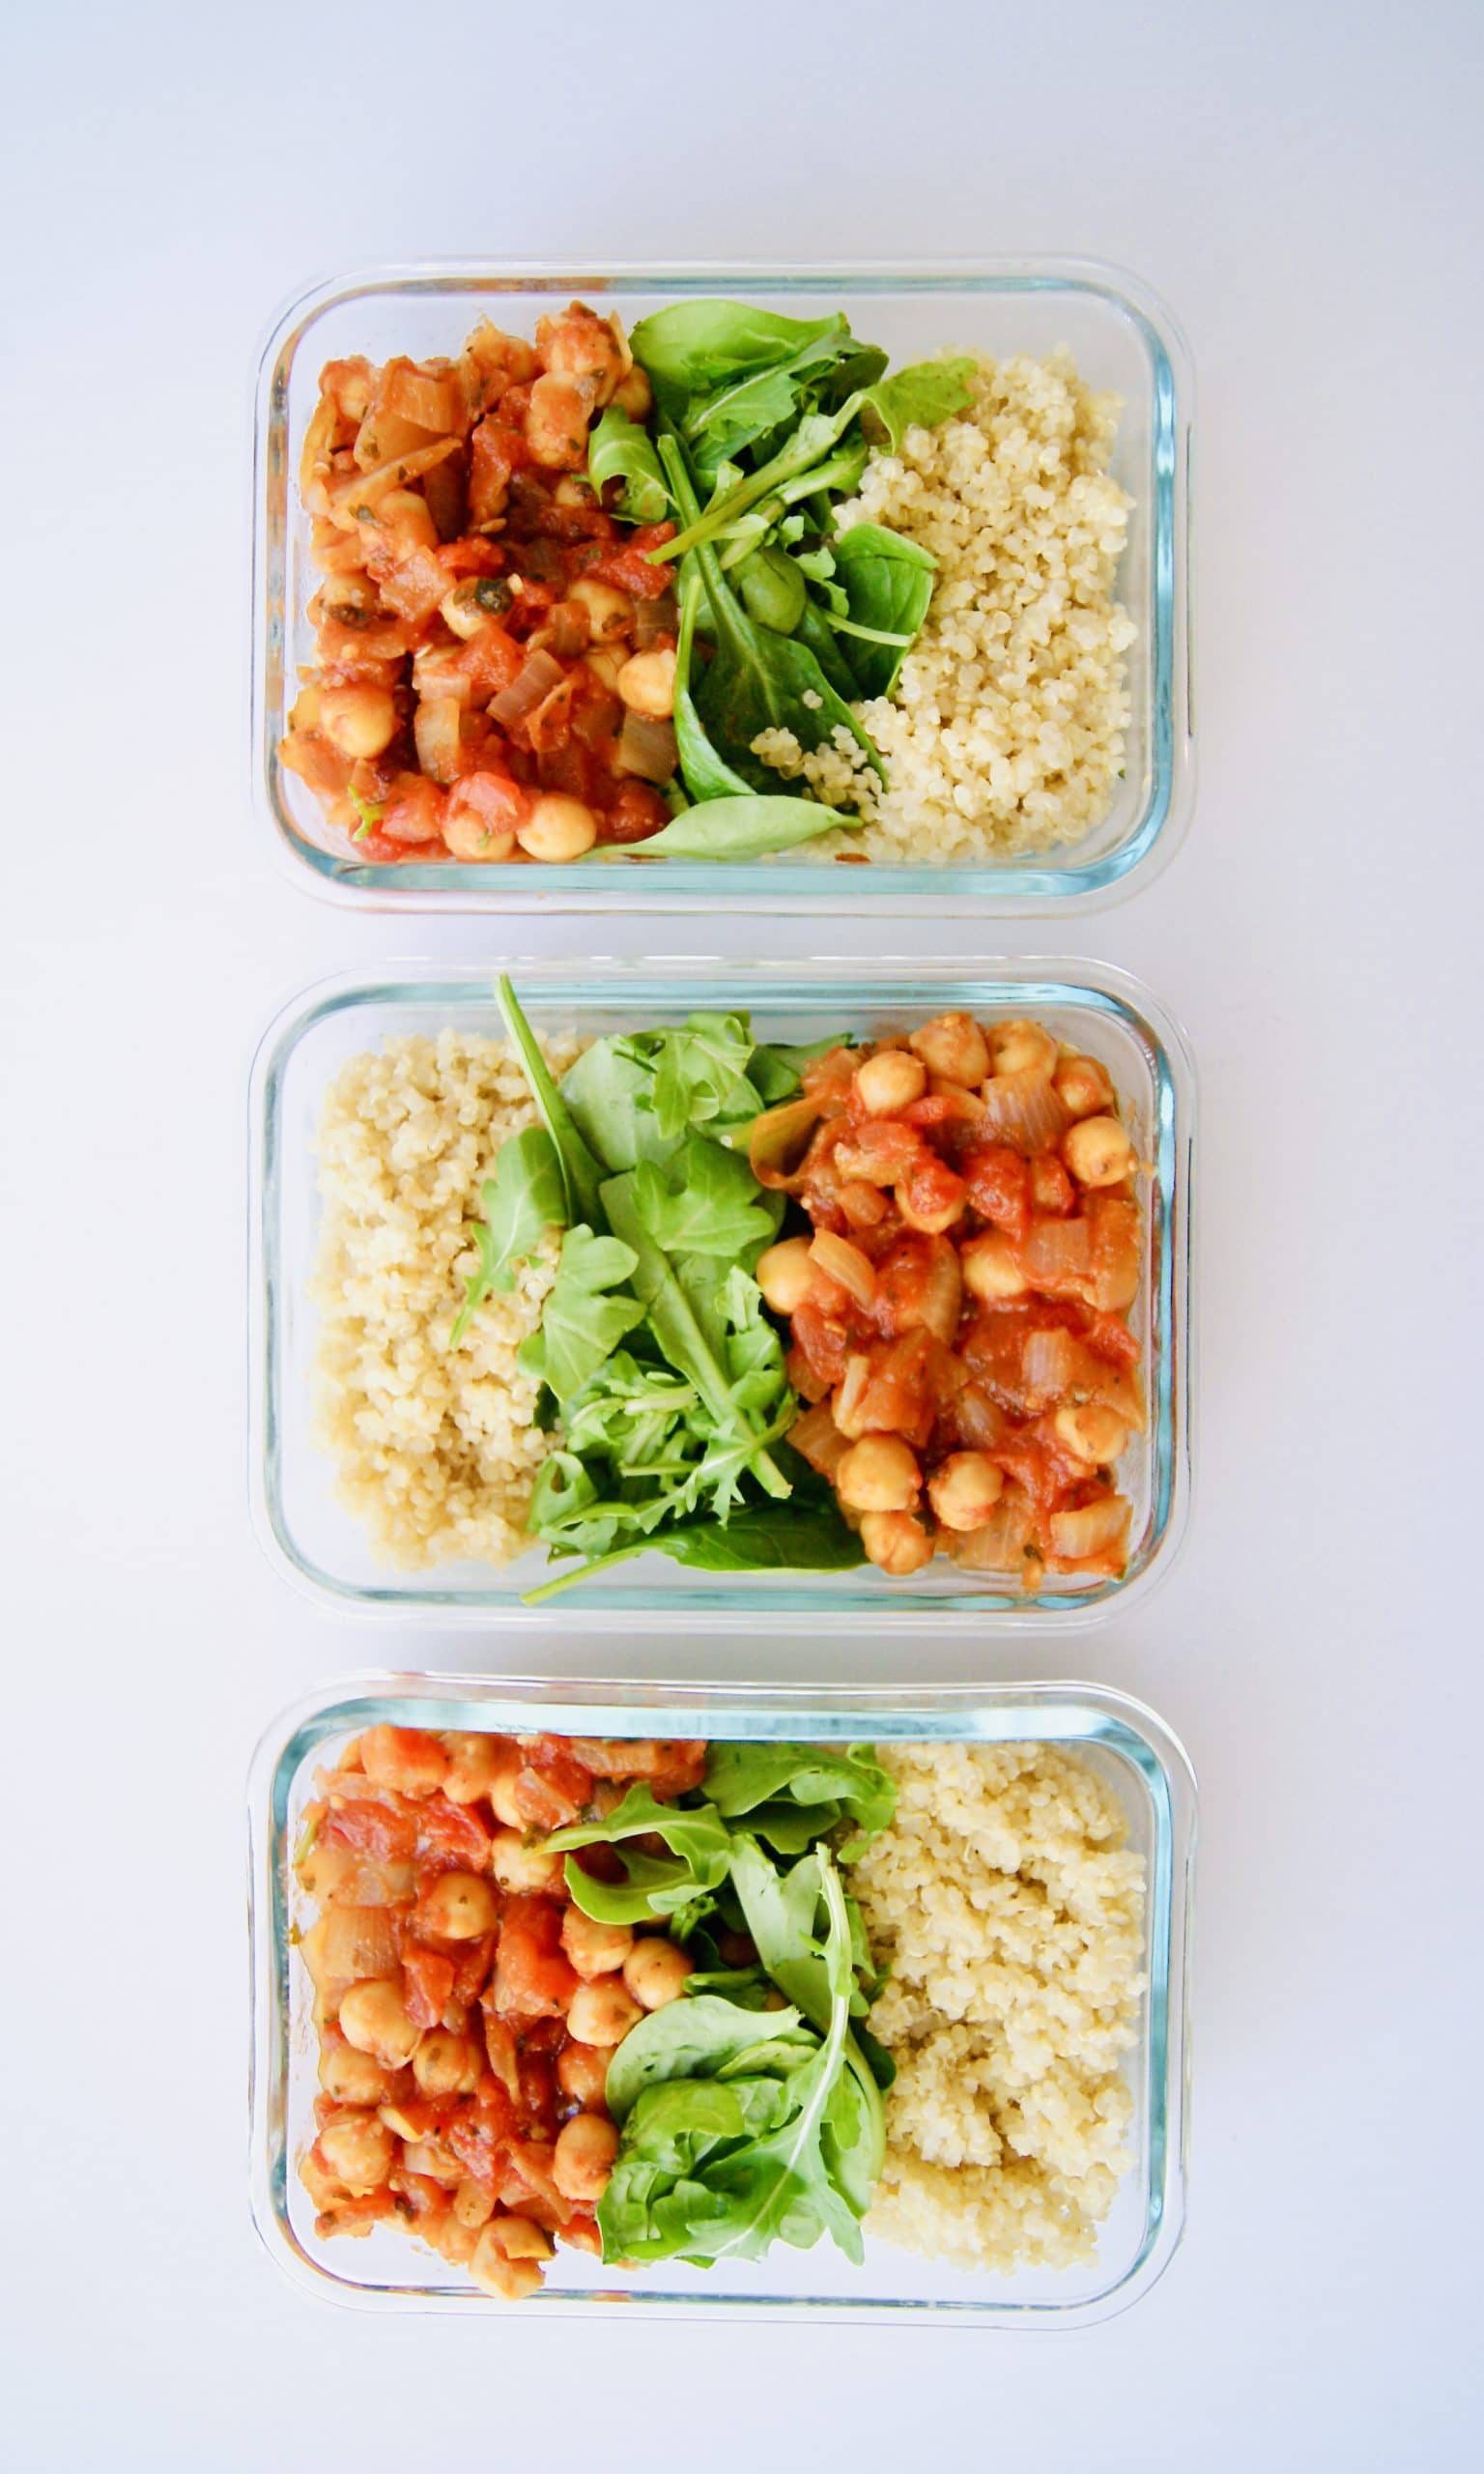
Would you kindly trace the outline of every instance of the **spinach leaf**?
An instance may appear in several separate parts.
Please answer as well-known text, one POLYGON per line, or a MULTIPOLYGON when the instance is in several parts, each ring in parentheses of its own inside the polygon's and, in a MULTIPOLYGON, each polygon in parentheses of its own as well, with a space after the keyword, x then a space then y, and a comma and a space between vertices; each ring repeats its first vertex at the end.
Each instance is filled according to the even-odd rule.
POLYGON ((638 323, 629 337, 635 358, 649 378, 659 402, 672 417, 682 417, 694 397, 709 398, 727 385, 774 368, 817 341, 849 336, 845 318, 839 311, 817 321, 799 321, 734 302, 705 299, 676 302, 638 323))
POLYGON ((974 359, 966 358, 935 360, 913 364, 866 390, 860 400, 862 427, 872 443, 884 445, 891 453, 899 453, 907 428, 913 426, 933 427, 968 407, 973 399, 974 359))
POLYGON ((705 795, 639 846, 644 853, 662 853, 677 858, 712 861, 744 861, 789 849, 836 829, 855 829, 862 821, 854 812, 835 810, 810 797, 758 793, 748 788, 738 794, 705 795))
POLYGON ((497 993, 505 1026, 519 1052, 541 1117, 557 1154, 566 1194, 565 1222, 569 1228, 581 1220, 591 1228, 603 1227, 600 1194, 601 1167, 583 1136, 555 1081, 507 975, 501 975, 497 982, 497 993))
POLYGON ((836 1506, 792 1502, 786 1509, 746 1505, 734 1510, 727 1520, 699 1517, 684 1521, 630 1544, 596 1551, 592 1560, 523 1595, 525 1605, 542 1605, 574 1585, 646 1551, 664 1553, 686 1568, 731 1573, 806 1570, 842 1570, 856 1568, 866 1559, 857 1534, 848 1527, 836 1506))
POLYGON ((732 2064, 745 2072, 749 2056, 764 2043, 781 2046, 796 2039, 806 2057, 813 2051, 813 2039, 795 2008, 764 2013, 715 1995, 692 1994, 639 2020, 615 2050, 608 2071, 605 2098, 614 2119, 621 2125, 645 2088, 664 2081, 710 2076, 732 2064), (766 2016, 766 2031, 759 2022, 766 2016))
POLYGON ((861 1832, 861 1843, 889 1826, 896 1809, 896 1786, 867 1744, 853 1745, 844 1754, 790 1743, 736 1742, 715 1744, 708 1757, 705 1785, 707 1796, 725 1819, 733 1820, 785 1798, 809 1812, 834 1805, 836 1816, 847 1811, 861 1832))
POLYGON ((629 1332, 644 1319, 644 1307, 630 1293, 612 1294, 635 1274, 638 1258, 631 1246, 581 1224, 566 1230, 556 1277, 544 1304, 539 1327, 520 1345, 519 1362, 523 1369, 548 1383, 559 1402, 577 1393, 629 1332))
POLYGON ((602 1170, 612 1172, 636 1167, 642 1160, 664 1160, 674 1148, 674 1137, 663 1135, 652 1106, 655 1064, 642 1040, 613 1037, 594 1041, 563 1077, 559 1091, 585 1141, 602 1170))
MULTIPOLYGON (((723 576, 713 546, 704 543, 698 553, 715 636, 715 654, 694 690, 695 709, 707 734, 730 766, 765 792, 778 775, 753 753, 753 740, 765 730, 787 729, 807 751, 828 741, 836 728, 843 727, 857 740, 879 774, 884 772, 879 755, 805 644, 756 625, 744 612, 723 576)), ((654 838, 654 847, 672 826, 654 838)))
POLYGON ((532 1255, 549 1226, 565 1226, 566 1196, 557 1155, 544 1128, 526 1128, 500 1146, 494 1178, 483 1183, 480 1195, 486 1219, 471 1231, 480 1255, 479 1269, 466 1280, 466 1299, 449 1335, 449 1350, 459 1346, 476 1307, 492 1292, 506 1293, 514 1287, 516 1266, 532 1255))
POLYGON ((699 570, 689 564, 680 571, 679 612, 672 718, 680 770, 693 800, 712 802, 737 795, 751 796, 751 785, 729 766, 712 746, 696 710, 690 684, 696 626, 701 595, 699 570))
POLYGON ((862 523, 838 535, 834 550, 836 576, 844 592, 853 638, 849 658, 863 696, 888 696, 895 685, 904 654, 915 639, 927 616, 935 584, 936 562, 928 550, 876 524, 862 523))
POLYGON ((791 634, 796 629, 807 603, 806 580, 799 566, 785 549, 768 545, 754 551, 733 570, 743 604, 752 619, 777 633, 791 634))
POLYGON ((587 472, 589 482, 600 498, 605 483, 621 477, 627 486, 616 510, 620 516, 639 525, 661 522, 670 511, 670 495, 652 440, 642 424, 635 423, 619 405, 611 404, 589 435, 587 472))

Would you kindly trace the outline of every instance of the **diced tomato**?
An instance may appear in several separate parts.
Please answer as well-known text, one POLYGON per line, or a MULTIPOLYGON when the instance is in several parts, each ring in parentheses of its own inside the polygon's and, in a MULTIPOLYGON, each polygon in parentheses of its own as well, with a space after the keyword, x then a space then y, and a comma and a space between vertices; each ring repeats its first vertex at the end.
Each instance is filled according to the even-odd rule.
POLYGON ((815 1378, 827 1388, 842 1380, 852 1342, 850 1329, 842 1317, 830 1315, 807 1297, 794 1312, 791 1319, 794 1341, 815 1378))
POLYGON ((645 553, 663 546, 675 537, 676 527, 672 519, 666 519, 655 523, 635 527, 628 535, 630 546, 641 553, 645 553))
POLYGON ((962 1155, 959 1165, 967 1186, 969 1199, 977 1212, 1017 1242, 1026 1233, 1031 1217, 1030 1175, 1026 1161, 1005 1145, 973 1148, 962 1155))
POLYGON ((503 509, 513 475, 528 466, 532 458, 523 433, 517 424, 523 414, 510 409, 515 390, 508 390, 499 410, 502 417, 489 416, 473 431, 471 442, 469 495, 469 518, 474 527, 494 520, 503 509))
POLYGON ((472 576, 492 576, 500 573, 507 563, 507 553, 499 543, 485 537, 468 536, 442 544, 434 555, 451 582, 472 576))
POLYGON ((519 2019, 564 2014, 580 1980, 559 1947, 563 1903, 546 1896, 514 1897, 508 1902, 499 1931, 494 1989, 494 2006, 505 2016, 519 2019))
POLYGON ((332 1805, 323 1822, 320 1835, 326 1844, 345 1847, 378 1860, 406 1859, 416 1852, 419 1817, 416 1807, 395 1796, 385 1795, 374 1799, 352 1799, 332 1805))
POLYGON ((1120 1315, 1104 1312, 1095 1312, 1089 1315, 1083 1335, 1089 1348, 1109 1363, 1131 1368, 1137 1364, 1140 1353, 1140 1342, 1120 1315))
POLYGON ((380 837, 394 845, 418 846, 442 841, 445 794, 434 782, 418 774, 403 773, 397 776, 394 791, 376 829, 380 837))
POLYGON ((670 811, 662 792, 651 785, 632 780, 623 784, 601 820, 600 839, 606 843, 626 844, 642 842, 662 829, 670 820, 670 811))
POLYGON ((1075 1198, 1072 1183, 1064 1165, 1054 1153, 1044 1152, 1036 1156, 1030 1164, 1030 1190, 1035 1212, 1046 1216, 1064 1216, 1071 1211, 1075 1198))
POLYGON ((523 2127, 538 2136, 555 2138, 556 2129, 557 2092, 554 2062, 549 2055, 532 2053, 528 2051, 521 2058, 519 2113, 523 2127))
POLYGON ((443 2141, 471 2179, 486 2190, 497 2190, 507 2162, 506 2143, 515 2119, 514 2110, 503 2090, 496 2086, 487 2099, 477 2099, 465 2107, 443 2134, 443 2141))
POLYGON ((460 778, 449 793, 445 819, 450 825, 462 818, 473 816, 489 837, 502 837, 513 833, 527 820, 533 803, 530 792, 502 773, 482 769, 460 778))
POLYGON ((534 1755, 517 1774, 511 1792, 513 1804, 529 1827, 543 1831, 556 1829, 575 1820, 590 1801, 592 1783, 589 1772, 564 1753, 538 1760, 534 1755))
POLYGON ((405 2000, 409 2020, 422 2029, 438 2027, 453 1992, 456 1969, 451 1959, 412 1942, 403 1951, 405 2000))
POLYGON ((910 1170, 902 1182, 901 1193, 907 1211, 918 1220, 930 1221, 960 1210, 967 1197, 965 1182, 941 1160, 929 1154, 910 1170))
POLYGON ((472 696, 476 703, 486 703, 513 683, 524 666, 527 655, 504 624, 492 618, 464 647, 457 658, 457 666, 470 682, 472 696))
POLYGON ((492 1933, 472 1938, 460 1945, 456 1958, 452 1999, 455 2003, 468 2004, 478 1999, 488 1984, 495 1961, 499 1934, 492 1933))
POLYGON ((488 1870, 492 1844, 491 1833, 473 1806, 451 1803, 444 1796, 433 1798, 417 1812, 417 1854, 422 1869, 466 1869, 478 1873, 488 1870))
POLYGON ((610 585, 639 600, 654 600, 672 590, 673 576, 670 563, 652 564, 631 540, 614 548, 604 548, 596 558, 584 557, 582 572, 593 579, 610 585))

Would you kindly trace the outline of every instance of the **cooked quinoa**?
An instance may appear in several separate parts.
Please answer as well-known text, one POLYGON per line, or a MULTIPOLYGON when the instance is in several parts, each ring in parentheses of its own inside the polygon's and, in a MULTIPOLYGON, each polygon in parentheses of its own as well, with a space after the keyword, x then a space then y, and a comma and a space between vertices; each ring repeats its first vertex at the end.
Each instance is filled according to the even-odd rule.
MULTIPOLYGON (((525 1075, 506 1045, 445 1028, 437 1038, 403 1036, 347 1061, 328 1089, 319 1128, 320 1241, 310 1295, 321 1316, 313 1376, 314 1441, 336 1462, 338 1498, 365 1526, 378 1560, 408 1570, 461 1558, 504 1565, 528 1544, 524 1526, 536 1473, 554 1439, 532 1424, 537 1385, 517 1366, 516 1350, 536 1325, 556 1266, 555 1238, 518 1275, 510 1294, 487 1297, 476 1309, 457 1352, 446 1345, 476 1258, 468 1224, 481 1216, 480 1190, 506 1136, 537 1121, 525 1075)), ((565 1072, 584 1043, 542 1043, 555 1073, 565 1072)))
POLYGON ((897 2062, 898 2078, 887 2099, 887 2158, 868 2225, 874 2235, 946 2263, 1000 2273, 1021 2265, 1062 2268, 1089 2258, 1130 2155, 1127 2143, 1133 2104, 1120 2065, 1136 2039, 1143 1984, 1144 1861, 1125 1846, 1125 1817, 1116 1796, 1085 1761, 1044 1746, 936 1743, 878 1748, 899 1790, 896 1819, 851 1870, 875 1959, 892 1971, 869 2022, 897 2062))
POLYGON ((979 360, 972 407, 934 429, 909 429, 899 455, 872 454, 857 500, 840 507, 840 527, 874 520, 923 544, 939 563, 929 613, 892 695, 855 707, 886 763, 884 789, 842 726, 827 746, 806 756, 789 731, 761 733, 753 749, 787 778, 804 778, 827 804, 860 806, 864 829, 821 838, 807 848, 810 859, 852 853, 884 863, 950 864, 1010 858, 1073 841, 1105 817, 1123 764, 1128 713, 1125 655, 1136 629, 1112 593, 1131 502, 1107 471, 1121 402, 1084 384, 1065 349, 1045 359, 979 360))

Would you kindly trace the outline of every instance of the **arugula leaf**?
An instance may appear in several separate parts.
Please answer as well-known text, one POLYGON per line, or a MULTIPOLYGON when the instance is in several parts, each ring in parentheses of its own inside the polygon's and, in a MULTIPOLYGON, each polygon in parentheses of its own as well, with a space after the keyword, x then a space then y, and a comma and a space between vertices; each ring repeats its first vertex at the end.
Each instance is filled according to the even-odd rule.
POLYGON ((728 1820, 750 1815, 785 1797, 809 1811, 834 1805, 837 1815, 847 1811, 858 1826, 861 1843, 890 1826, 896 1808, 897 1787, 867 1744, 852 1745, 844 1754, 789 1743, 726 1742, 714 1745, 708 1757, 704 1789, 720 1814, 728 1820))
POLYGON ((755 1045, 748 1021, 744 1016, 698 1012, 681 1028, 660 1035, 652 1104, 663 1136, 677 1139, 688 1127, 738 1112, 730 1104, 745 1079, 755 1045))
POLYGON ((729 1834, 710 1805, 696 1807, 657 1801, 646 1785, 632 1787, 618 1807, 599 1822, 572 1826, 546 1838, 543 1852, 566 1855, 564 1870, 569 1894, 583 1912, 603 1922, 633 1923, 692 1909, 699 1898, 714 1892, 727 1879, 732 1852, 729 1834), (572 1851, 597 1844, 613 1847, 624 1870, 622 1881, 608 1883, 583 1871, 572 1851), (633 1837, 660 1836, 671 1853, 668 1861, 642 1850, 617 1855, 620 1843, 633 1837))
POLYGON ((557 1154, 566 1194, 565 1222, 569 1228, 581 1219, 591 1228, 603 1227, 600 1194, 601 1168, 583 1136, 555 1081, 507 974, 497 980, 497 995, 508 1033, 518 1049, 535 1102, 557 1154))
POLYGON ((930 603, 936 577, 936 561, 927 550, 881 526, 864 522, 839 534, 834 551, 836 573, 844 592, 854 642, 849 658, 863 696, 888 696, 895 685, 904 654, 922 627, 930 603))
POLYGON ((794 1503, 784 1509, 745 1506, 733 1510, 726 1521, 701 1517, 684 1521, 632 1544, 595 1553, 593 1560, 525 1594, 522 1603, 541 1606, 570 1587, 648 1550, 663 1553, 685 1568, 715 1572, 744 1573, 851 1569, 866 1560, 858 1535, 848 1527, 837 1508, 794 1503))
POLYGON ((642 424, 635 423, 621 407, 611 403, 589 436, 587 473, 589 482, 600 499, 605 483, 622 477, 627 487, 615 509, 622 518, 641 525, 661 522, 670 511, 670 495, 652 440, 642 424))
POLYGON ((518 1356, 521 1368, 548 1383, 559 1403, 579 1392, 627 1334, 644 1319, 644 1308, 633 1294, 611 1294, 633 1277, 638 1259, 632 1248, 616 1239, 579 1223, 564 1235, 556 1277, 545 1302, 539 1326, 522 1344, 518 1356))
POLYGON ((910 426, 935 427, 949 417, 966 409, 973 399, 974 359, 968 357, 940 359, 914 364, 866 389, 860 400, 862 426, 869 439, 899 454, 906 431, 910 426))
POLYGON ((527 1128, 500 1146, 494 1178, 483 1183, 480 1194, 486 1220, 471 1230, 481 1259, 477 1271, 466 1279, 466 1298, 449 1335, 450 1351, 460 1344, 475 1309, 488 1294, 509 1292, 515 1285, 515 1267, 534 1253, 549 1226, 565 1226, 566 1195, 559 1162, 550 1136, 540 1128, 527 1128))
POLYGON ((721 2258, 760 2258, 775 2239, 807 2249, 826 2231, 853 2260, 864 2257, 859 2223, 880 2166, 865 2091, 850 2066, 851 1942, 843 1891, 831 1859, 823 1852, 798 1865, 800 1905, 808 1893, 810 1947, 817 1954, 828 1995, 827 2019, 810 2047, 800 2022, 759 2037, 760 2015, 737 2005, 736 2035, 752 2037, 719 2062, 727 2038, 724 2021, 705 2032, 698 2055, 677 2034, 674 2048, 650 2054, 650 2069, 678 2063, 679 2075, 650 2080, 631 2097, 612 2177, 597 2213, 606 2258, 655 2258, 677 2256, 704 2264, 721 2258))
POLYGON ((647 1161, 634 1173, 634 1204, 653 1243, 669 1251, 715 1255, 732 1260, 771 1242, 781 1215, 757 1185, 746 1157, 730 1153, 693 1133, 668 1171, 647 1161))
POLYGON ((652 1106, 656 1060, 647 1034, 630 1038, 613 1037, 595 1041, 564 1075, 559 1090, 588 1148, 603 1169, 612 1172, 636 1167, 641 1161, 667 1159, 675 1147, 674 1137, 663 1135, 652 1106))
POLYGON ((723 389, 765 371, 774 370, 816 343, 849 337, 844 314, 835 312, 818 321, 800 321, 730 301, 703 299, 676 302, 636 324, 629 338, 635 359, 644 370, 662 406, 679 420, 696 397, 707 402, 723 389))

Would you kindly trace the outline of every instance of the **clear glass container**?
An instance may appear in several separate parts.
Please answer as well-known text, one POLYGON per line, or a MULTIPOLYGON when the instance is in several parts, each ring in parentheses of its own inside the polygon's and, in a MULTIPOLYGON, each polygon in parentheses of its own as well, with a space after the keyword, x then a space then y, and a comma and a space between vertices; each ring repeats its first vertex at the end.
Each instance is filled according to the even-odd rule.
POLYGON ((699 2270, 676 2263, 626 2272, 559 2248, 544 2290, 514 2308, 544 2316, 622 2307, 649 2314, 914 2319, 1019 2329, 1074 2326, 1112 2316, 1145 2293, 1164 2270, 1182 2235, 1187 2105, 1189 1911, 1196 1831, 1196 1782, 1181 1744, 1147 1708, 1113 1691, 1070 1683, 811 1698, 809 1693, 381 1675, 343 1682, 284 1712, 258 1746, 249 1784, 253 2026, 250 2098, 252 2208, 271 2256, 304 2289, 365 2309, 490 2313, 502 2308, 400 2232, 377 2229, 368 2239, 320 2241, 297 2165, 313 2139, 317 2051, 310 1986, 293 1943, 312 1913, 292 1877, 292 1856, 314 1775, 347 1738, 379 1721, 425 1728, 744 1740, 1042 1741, 1075 1748, 1116 1791, 1128 1818, 1128 1843, 1145 1857, 1147 1985, 1137 2043, 1127 2057, 1133 2158, 1088 2265, 996 2276, 949 2269, 870 2239, 859 2268, 824 2241, 807 2253, 777 2246, 763 2260, 699 2270))
POLYGON ((322 983, 296 1000, 265 1033, 253 1074, 250 1319, 253 1507, 263 1545, 287 1575, 325 1599, 380 1616, 541 1623, 554 1615, 626 1630, 798 1618, 808 1634, 928 1619, 1038 1633, 1074 1627, 1137 1601, 1170 1565, 1187 1508, 1191 1375, 1188 1302, 1194 1073, 1182 1031, 1137 980, 1106 965, 1032 958, 983 964, 699 961, 510 964, 521 1001, 537 1029, 596 1035, 680 1020, 697 1008, 748 1011, 761 1039, 803 1042, 840 1031, 869 1037, 957 1008, 983 1019, 1030 1014, 1106 1064, 1141 1158, 1148 1163, 1145 1264, 1131 1321, 1141 1340, 1150 1420, 1120 1462, 1120 1486, 1134 1504, 1129 1563, 1119 1580, 1058 1580, 1039 1593, 1014 1593, 994 1577, 962 1571, 942 1555, 912 1580, 892 1580, 870 1566, 843 1573, 704 1574, 646 1554, 539 1611, 521 1602, 550 1573, 539 1549, 501 1569, 469 1564, 405 1573, 379 1567, 359 1527, 336 1500, 332 1466, 310 1440, 310 1377, 318 1327, 306 1292, 317 1241, 316 1126, 328 1083, 346 1059, 396 1033, 435 1033, 446 1024, 503 1037, 493 984, 500 965, 405 964, 322 983))
POLYGON ((382 909, 711 912, 720 897, 734 910, 1006 915, 1087 908, 1115 898, 1168 858, 1188 818, 1192 782, 1187 557, 1191 382, 1186 349, 1170 315, 1147 287, 1115 270, 1072 259, 756 268, 730 264, 589 267, 459 261, 363 273, 314 288, 287 308, 265 347, 257 399, 253 768, 264 818, 277 849, 303 885, 340 902, 382 909), (1028 860, 962 866, 863 866, 812 859, 807 846, 773 861, 725 866, 626 854, 566 865, 370 864, 323 818, 314 797, 276 759, 302 666, 314 658, 306 607, 318 583, 295 476, 323 365, 333 357, 454 354, 482 314, 526 335, 554 302, 597 297, 630 325, 672 300, 710 293, 742 298, 808 318, 844 306, 857 332, 890 350, 895 365, 952 347, 1006 356, 1070 347, 1086 381, 1124 398, 1112 471, 1134 501, 1117 591, 1138 627, 1128 657, 1129 722, 1125 769, 1105 818, 1075 845, 1028 860))

